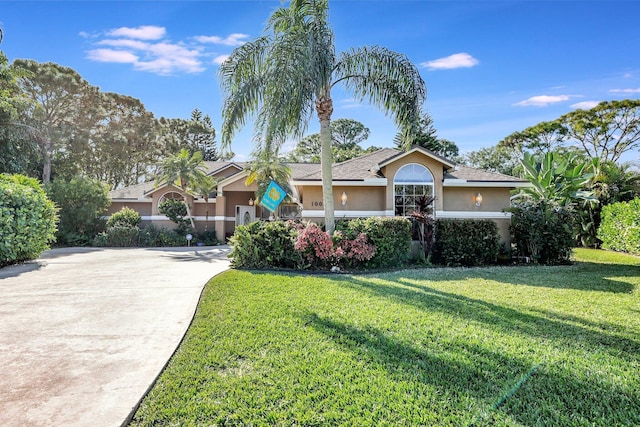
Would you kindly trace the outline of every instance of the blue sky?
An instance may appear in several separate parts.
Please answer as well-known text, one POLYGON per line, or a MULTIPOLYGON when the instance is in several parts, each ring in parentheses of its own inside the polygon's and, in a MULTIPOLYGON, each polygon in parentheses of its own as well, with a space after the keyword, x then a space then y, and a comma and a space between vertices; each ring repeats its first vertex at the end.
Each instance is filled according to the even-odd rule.
MULTIPOLYGON (((552 120, 576 108, 588 108, 599 101, 640 97, 640 33, 637 29, 640 1, 528 1, 330 0, 330 18, 338 52, 355 46, 378 45, 406 54, 418 67, 429 91, 425 108, 432 116, 440 137, 455 141, 463 152, 492 146, 511 133, 547 120, 552 120)), ((69 66, 102 91, 115 92, 140 99, 155 116, 187 118, 195 107, 210 115, 217 131, 220 127, 222 102, 217 75, 218 63, 238 45, 261 35, 270 13, 282 3, 278 0, 194 1, 0 1, 0 23, 5 35, 0 47, 11 61, 20 57, 69 66)), ((372 130, 370 137, 363 145, 391 146, 396 130, 393 122, 371 105, 355 103, 347 92, 334 92, 334 118, 352 118, 360 121, 372 130)), ((250 127, 236 136, 232 149, 242 161, 248 156, 252 147, 250 127)), ((317 123, 312 119, 308 133, 317 132, 317 123)))

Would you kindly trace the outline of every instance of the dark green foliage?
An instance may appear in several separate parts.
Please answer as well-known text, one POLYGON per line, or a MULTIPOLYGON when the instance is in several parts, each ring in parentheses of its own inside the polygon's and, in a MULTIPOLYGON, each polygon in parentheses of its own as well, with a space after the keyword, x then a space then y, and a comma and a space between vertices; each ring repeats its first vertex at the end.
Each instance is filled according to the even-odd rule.
POLYGON ((209 230, 195 233, 195 237, 196 243, 201 243, 207 246, 217 245, 218 243, 216 232, 215 230, 209 230))
POLYGON ((179 235, 174 230, 170 230, 150 224, 141 229, 140 232, 139 245, 143 247, 164 247, 185 246, 187 242, 184 235, 179 235))
POLYGON ((60 221, 58 225, 57 244, 71 246, 81 246, 89 244, 103 227, 104 223, 101 217, 110 204, 109 191, 108 185, 89 178, 78 177, 67 181, 58 179, 49 184, 46 189, 49 196, 56 204, 60 210, 59 213, 60 221))
POLYGON ((107 228, 114 227, 125 227, 134 228, 139 227, 141 221, 141 217, 139 213, 132 209, 124 206, 121 210, 113 214, 109 218, 106 223, 107 228))
POLYGON ((564 264, 569 263, 574 243, 576 216, 571 206, 562 206, 556 203, 544 200, 534 201, 529 200, 517 204, 511 209, 512 215, 511 230, 512 240, 516 247, 517 255, 521 257, 529 257, 534 263, 547 264, 564 264))
POLYGON ((302 268, 305 262, 302 253, 294 250, 294 244, 299 231, 292 222, 277 221, 269 222, 262 221, 236 227, 235 232, 228 243, 233 247, 229 256, 232 260, 232 265, 237 268, 247 268, 251 269, 266 268, 277 268, 298 269, 302 268))
POLYGON ((410 250, 411 240, 411 221, 405 218, 397 217, 370 217, 368 218, 362 218, 346 221, 341 221, 336 224, 336 229, 344 232, 347 238, 353 238, 360 233, 365 233, 369 242, 375 246, 376 250, 376 255, 364 264, 364 268, 385 268, 401 266, 407 262, 410 250))
POLYGON ((472 220, 440 219, 436 222, 434 257, 434 262, 450 266, 480 266, 495 263, 500 247, 499 242, 500 240, 496 223, 490 220, 472 220))
POLYGON ((140 237, 140 229, 137 227, 132 227, 117 225, 118 226, 108 227, 106 231, 101 233, 96 236, 93 242, 94 246, 103 247, 136 247, 139 245, 140 237))
POLYGON ((184 236, 191 232, 191 225, 189 220, 185 218, 187 215, 187 208, 185 202, 178 200, 168 199, 158 204, 158 211, 169 218, 173 222, 177 225, 175 232, 180 235, 184 236))
POLYGON ((640 199, 636 198, 630 201, 615 203, 603 207, 602 212, 602 221, 598 230, 598 238, 602 240, 602 248, 636 255, 640 255, 640 199))
POLYGON ((20 175, 14 175, 0 174, 0 267, 15 263, 37 258, 43 251, 49 248, 49 243, 53 241, 57 217, 54 203, 48 199, 45 192, 39 182, 35 179, 20 175))

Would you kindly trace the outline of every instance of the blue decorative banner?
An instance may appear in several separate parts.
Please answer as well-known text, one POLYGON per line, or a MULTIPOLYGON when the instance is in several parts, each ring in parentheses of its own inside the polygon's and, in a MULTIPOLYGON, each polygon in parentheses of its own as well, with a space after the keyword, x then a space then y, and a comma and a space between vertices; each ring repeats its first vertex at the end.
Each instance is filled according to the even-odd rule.
POLYGON ((275 181, 271 181, 265 193, 260 202, 261 205, 268 209, 272 212, 275 212, 282 201, 286 197, 286 193, 275 181))

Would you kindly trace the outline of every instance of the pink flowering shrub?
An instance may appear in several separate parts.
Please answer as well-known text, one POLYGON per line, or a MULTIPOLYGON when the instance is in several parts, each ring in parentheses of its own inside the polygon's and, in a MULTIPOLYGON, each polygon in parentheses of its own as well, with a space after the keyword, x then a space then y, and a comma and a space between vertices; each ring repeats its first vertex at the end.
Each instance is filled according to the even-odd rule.
POLYGON ((335 232, 333 240, 329 234, 323 231, 314 223, 309 223, 306 227, 298 226, 299 233, 294 245, 295 250, 301 252, 313 267, 327 266, 354 266, 358 264, 369 260, 375 256, 376 251, 375 246, 367 241, 367 237, 365 233, 360 233, 355 239, 351 240, 345 238, 343 233, 339 231, 335 232))

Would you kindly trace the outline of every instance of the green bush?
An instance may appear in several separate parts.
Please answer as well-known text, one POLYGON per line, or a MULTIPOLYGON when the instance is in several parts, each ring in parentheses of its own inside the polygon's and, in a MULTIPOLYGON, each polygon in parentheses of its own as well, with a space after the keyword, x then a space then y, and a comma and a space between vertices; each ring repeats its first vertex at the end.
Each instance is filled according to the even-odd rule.
POLYGON ((201 243, 207 246, 217 245, 218 243, 216 232, 215 230, 206 230, 208 231, 196 232, 195 237, 195 243, 201 243))
POLYGON ((450 266, 479 266, 496 263, 500 240, 497 225, 493 220, 472 220, 438 219, 435 226, 435 244, 433 258, 434 262, 450 266))
POLYGON ((74 246, 88 245, 104 227, 104 222, 101 217, 110 204, 109 189, 108 185, 92 179, 79 177, 69 181, 61 180, 56 180, 47 186, 46 190, 49 196, 58 206, 60 220, 58 226, 57 243, 61 245, 74 246))
POLYGON ((123 227, 134 228, 139 227, 141 221, 141 217, 139 213, 132 209, 127 207, 123 207, 120 211, 113 213, 107 221, 106 226, 107 228, 116 227, 123 227))
POLYGON ((179 235, 173 230, 169 230, 165 228, 158 227, 152 223, 140 230, 140 234, 139 245, 145 247, 170 247, 185 246, 187 242, 184 235, 179 235))
POLYGON ((175 232, 180 235, 185 236, 192 232, 191 227, 190 220, 186 219, 187 213, 185 202, 180 200, 166 199, 158 205, 158 211, 169 218, 173 222, 176 224, 175 232))
POLYGON ((603 207, 602 212, 602 221, 598 230, 598 238, 602 240, 602 248, 610 250, 624 252, 636 255, 640 255, 640 199, 636 198, 628 202, 624 202, 614 203, 603 207))
POLYGON ((46 194, 39 182, 35 179, 20 175, 14 175, 0 174, 0 267, 15 263, 37 258, 43 251, 49 249, 49 243, 54 240, 57 219, 55 204, 47 198, 46 194))
POLYGON ((140 230, 138 227, 118 226, 114 226, 109 228, 104 232, 100 233, 94 238, 93 245, 101 247, 135 247, 139 245, 140 237, 140 230))
POLYGON ((305 262, 301 252, 294 250, 294 244, 298 234, 298 227, 291 221, 275 221, 271 222, 260 221, 238 226, 229 241, 232 250, 229 256, 234 267, 254 269, 265 268, 275 268, 298 269, 303 268, 305 262))
POLYGON ((564 264, 569 263, 575 241, 576 214, 571 207, 562 206, 554 202, 542 201, 522 201, 509 210, 512 212, 511 225, 512 242, 516 245, 516 254, 521 257, 529 257, 534 263, 547 264, 564 264))
POLYGON ((367 237, 368 242, 374 245, 376 252, 375 256, 363 264, 363 268, 384 268, 395 267, 403 265, 407 262, 410 253, 411 237, 411 230, 412 226, 411 221, 405 218, 397 217, 370 217, 336 222, 336 229, 342 231, 348 239, 355 239, 359 233, 365 233, 367 237))

